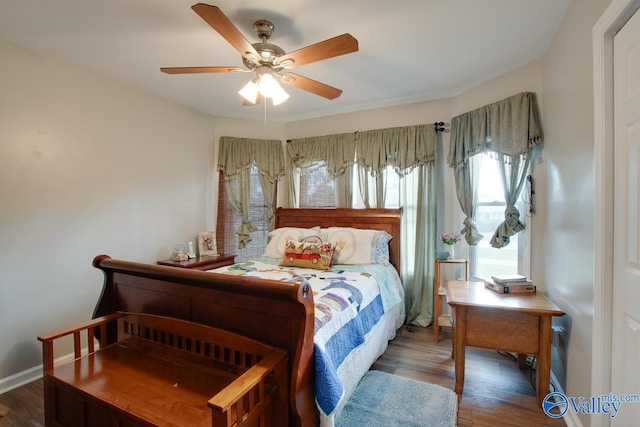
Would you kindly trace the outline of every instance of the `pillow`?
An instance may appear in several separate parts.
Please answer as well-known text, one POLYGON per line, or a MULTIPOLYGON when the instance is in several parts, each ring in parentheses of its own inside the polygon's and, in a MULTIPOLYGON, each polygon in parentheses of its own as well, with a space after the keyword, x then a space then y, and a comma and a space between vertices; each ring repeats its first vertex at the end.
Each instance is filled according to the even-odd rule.
POLYGON ((296 240, 300 241, 307 237, 314 235, 318 235, 320 231, 320 227, 306 228, 284 227, 273 230, 269 234, 269 240, 265 249, 264 256, 272 258, 282 258, 287 240, 296 240))
POLYGON ((328 242, 302 241, 288 240, 285 246, 284 255, 279 264, 281 266, 293 266, 323 270, 330 270, 331 264, 335 249, 335 244, 328 242))
POLYGON ((334 262, 337 264, 370 264, 373 262, 372 249, 374 245, 374 239, 379 231, 377 230, 368 230, 345 227, 331 227, 326 230, 326 236, 325 240, 336 244, 334 262))
POLYGON ((372 250, 372 262, 374 263, 381 264, 386 266, 390 264, 389 241, 393 238, 390 234, 385 231, 378 231, 374 239, 374 244, 372 250))

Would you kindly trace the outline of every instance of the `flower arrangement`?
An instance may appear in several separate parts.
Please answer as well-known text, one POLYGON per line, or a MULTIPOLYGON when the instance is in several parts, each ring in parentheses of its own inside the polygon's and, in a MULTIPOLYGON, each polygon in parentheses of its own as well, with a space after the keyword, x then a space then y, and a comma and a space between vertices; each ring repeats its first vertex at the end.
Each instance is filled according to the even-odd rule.
POLYGON ((440 237, 441 241, 445 244, 448 245, 456 245, 461 238, 461 234, 454 232, 450 232, 452 233, 443 233, 440 237))

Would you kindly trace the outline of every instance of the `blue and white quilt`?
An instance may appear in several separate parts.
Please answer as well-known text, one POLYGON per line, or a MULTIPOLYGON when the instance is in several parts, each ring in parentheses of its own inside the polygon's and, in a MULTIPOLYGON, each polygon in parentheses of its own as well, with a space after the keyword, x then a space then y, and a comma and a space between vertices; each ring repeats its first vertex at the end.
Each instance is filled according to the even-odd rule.
POLYGON ((316 377, 316 400, 319 410, 326 416, 332 415, 344 396, 344 388, 338 373, 341 364, 350 353, 364 342, 366 334, 378 323, 385 311, 401 301, 401 285, 397 276, 389 275, 388 269, 381 265, 335 265, 328 271, 291 267, 280 267, 277 260, 263 257, 258 260, 241 263, 216 269, 216 272, 289 282, 296 277, 303 277, 308 281, 314 293, 315 317, 314 349, 316 377))

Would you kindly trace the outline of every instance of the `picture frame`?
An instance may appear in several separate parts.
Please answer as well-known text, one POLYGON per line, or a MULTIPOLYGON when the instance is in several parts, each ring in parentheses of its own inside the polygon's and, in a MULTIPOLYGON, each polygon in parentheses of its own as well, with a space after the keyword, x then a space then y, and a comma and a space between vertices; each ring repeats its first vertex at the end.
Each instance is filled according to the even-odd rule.
POLYGON ((215 232, 209 232, 201 232, 197 233, 198 255, 203 256, 215 256, 219 255, 217 248, 216 236, 215 232))

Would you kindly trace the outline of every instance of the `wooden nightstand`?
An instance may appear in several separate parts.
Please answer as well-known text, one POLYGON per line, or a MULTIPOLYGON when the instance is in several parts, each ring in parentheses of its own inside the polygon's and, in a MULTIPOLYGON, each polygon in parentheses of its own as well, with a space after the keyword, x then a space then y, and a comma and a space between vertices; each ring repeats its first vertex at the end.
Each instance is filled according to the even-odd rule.
POLYGON ((433 325, 435 342, 439 341, 441 329, 444 327, 450 328, 452 327, 451 314, 447 313, 443 313, 443 302, 445 298, 444 280, 442 268, 447 265, 464 265, 464 280, 469 281, 469 261, 466 259, 450 259, 446 260, 436 259, 435 266, 434 291, 433 305, 434 307, 434 318, 433 325))
POLYGON ((217 256, 198 256, 195 258, 184 261, 174 261, 170 259, 167 260, 157 261, 157 265, 162 265, 176 267, 201 270, 208 270, 234 264, 235 255, 220 254, 217 256))

